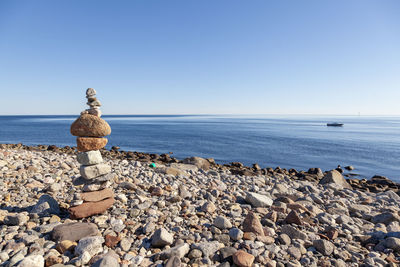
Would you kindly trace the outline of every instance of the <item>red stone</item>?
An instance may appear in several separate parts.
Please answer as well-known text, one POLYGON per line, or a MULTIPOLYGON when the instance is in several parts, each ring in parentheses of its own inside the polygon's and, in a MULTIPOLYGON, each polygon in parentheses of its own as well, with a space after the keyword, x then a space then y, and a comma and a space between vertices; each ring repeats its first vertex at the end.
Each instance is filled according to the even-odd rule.
POLYGON ((246 232, 252 232, 258 235, 263 236, 264 236, 264 231, 261 223, 257 215, 254 213, 250 211, 249 212, 243 222, 243 231, 246 232))
POLYGON ((100 214, 104 212, 114 204, 114 198, 109 198, 104 200, 96 202, 86 202, 78 206, 70 208, 69 211, 72 219, 74 219, 85 218, 93 215, 100 214))
POLYGON ((105 238, 105 245, 110 248, 114 248, 119 242, 121 240, 120 237, 116 236, 106 235, 105 238))
POLYGON ((85 202, 95 202, 103 200, 108 198, 112 198, 114 195, 112 189, 108 188, 105 188, 105 189, 97 191, 81 193, 80 195, 81 199, 85 202))

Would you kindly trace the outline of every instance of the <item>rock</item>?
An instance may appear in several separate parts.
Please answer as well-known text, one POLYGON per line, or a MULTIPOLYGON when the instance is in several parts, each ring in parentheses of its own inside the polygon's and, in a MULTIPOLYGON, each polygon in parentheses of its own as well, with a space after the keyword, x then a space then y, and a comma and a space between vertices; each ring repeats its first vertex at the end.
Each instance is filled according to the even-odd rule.
POLYGON ((86 91, 86 94, 87 98, 93 97, 98 93, 94 90, 96 89, 90 88, 89 87, 86 91))
POLYGON ((81 199, 86 202, 95 202, 103 200, 108 198, 112 198, 114 197, 113 190, 110 188, 105 188, 105 189, 98 191, 89 192, 81 193, 80 196, 81 199))
POLYGON ((105 238, 105 245, 110 248, 114 248, 119 242, 121 240, 118 236, 106 235, 105 238))
POLYGON ((75 249, 75 255, 80 256, 86 252, 92 257, 99 253, 103 251, 102 245, 105 241, 103 237, 99 236, 93 236, 89 237, 86 237, 81 239, 75 249))
POLYGON ((354 169, 354 167, 350 165, 349 166, 345 166, 344 168, 349 171, 355 170, 354 169))
POLYGON ((106 255, 97 261, 91 266, 94 267, 118 267, 120 266, 117 259, 111 256, 106 255))
POLYGON ((175 256, 171 257, 171 258, 167 260, 166 265, 165 263, 164 267, 179 267, 181 266, 181 262, 179 258, 175 256))
POLYGON ((186 175, 186 173, 185 172, 180 170, 176 168, 168 167, 161 167, 156 169, 157 172, 162 173, 168 175, 178 176, 181 175, 186 175))
POLYGON ((271 199, 267 196, 252 192, 248 192, 247 191, 245 200, 254 207, 270 207, 273 203, 272 199, 271 199))
POLYGON ((70 208, 69 211, 71 215, 71 218, 77 219, 81 218, 85 218, 94 215, 98 214, 102 214, 104 212, 114 204, 114 198, 109 198, 104 200, 96 202, 87 202, 75 207, 70 208))
POLYGON ((295 210, 292 210, 285 219, 285 222, 291 224, 291 223, 299 225, 302 225, 303 223, 299 216, 295 210))
POLYGON ((390 237, 389 237, 384 240, 384 246, 387 248, 393 249, 394 251, 399 252, 400 250, 400 238, 390 237))
POLYGON ((233 253, 234 255, 237 251, 237 249, 233 247, 224 247, 219 250, 220 256, 220 261, 228 261, 232 262, 233 258, 232 260, 233 253))
MULTIPOLYGON (((83 153, 91 151, 96 151, 105 147, 108 142, 108 138, 94 137, 78 137, 77 140, 77 149, 83 153)), ((101 160, 97 157, 98 158, 92 159, 92 161, 97 160, 97 161, 101 160)), ((90 165, 92 164, 87 164, 81 163, 78 158, 78 162, 85 165, 90 165)), ((82 161, 88 161, 88 159, 83 158, 82 161)))
POLYGON ((29 221, 29 216, 28 216, 24 213, 20 213, 16 214, 10 214, 5 217, 4 222, 5 225, 15 226, 19 225, 23 225, 29 221))
POLYGON ((373 217, 372 216, 371 222, 375 224, 380 223, 382 223, 386 225, 390 224, 392 222, 400 222, 400 218, 399 215, 396 214, 391 212, 386 212, 379 214, 373 217))
POLYGON ((320 180, 319 184, 332 184, 330 183, 336 184, 344 188, 352 189, 351 185, 347 183, 348 182, 344 179, 342 174, 336 170, 333 170, 329 172, 320 180))
POLYGON ((161 259, 167 259, 171 257, 175 256, 181 259, 182 258, 187 254, 188 254, 190 249, 188 244, 187 243, 183 243, 183 244, 178 245, 169 249, 163 251, 159 253, 161 259))
POLYGON ((317 250, 318 251, 325 256, 328 256, 332 254, 334 250, 335 246, 329 241, 322 239, 318 239, 313 241, 313 245, 317 250))
POLYGON ((237 241, 242 239, 243 237, 243 233, 240 229, 236 228, 231 228, 229 232, 229 235, 231 239, 237 241))
POLYGON ((254 261, 255 257, 252 255, 242 250, 240 250, 233 254, 233 261, 237 266, 242 267, 251 267, 254 261))
POLYGON ((264 236, 264 231, 260 221, 257 215, 254 213, 250 211, 249 212, 246 217, 242 224, 244 233, 245 232, 252 232, 260 236, 264 236))
POLYGON ((72 252, 75 248, 77 244, 78 243, 68 240, 62 240, 56 247, 57 251, 63 254, 67 251, 68 251, 72 252))
POLYGON ((21 267, 44 267, 45 262, 43 256, 41 255, 30 255, 26 257, 16 266, 21 267))
POLYGON ((204 257, 209 258, 207 257, 214 256, 216 252, 220 249, 222 244, 217 241, 212 241, 210 242, 204 242, 192 244, 191 248, 193 249, 197 249, 201 251, 202 251, 204 257))
POLYGON ((166 229, 162 228, 157 229, 151 238, 151 243, 153 247, 163 247, 166 245, 171 245, 173 242, 173 235, 169 233, 166 229))
POLYGON ((57 242, 63 241, 64 240, 77 241, 81 239, 86 237, 98 235, 99 231, 96 225, 96 224, 91 223, 74 222, 70 223, 66 223, 59 225, 55 227, 54 228, 51 235, 53 240, 57 242))
POLYGON ((100 118, 96 116, 88 114, 82 114, 76 121, 75 120, 71 126, 70 131, 72 135, 82 137, 101 137, 106 136, 111 134, 111 129, 107 122, 100 118))
POLYGON ((292 239, 296 239, 307 240, 307 235, 304 233, 298 230, 290 225, 283 225, 281 229, 281 231, 282 233, 287 235, 292 239))
POLYGON ((203 158, 197 157, 191 157, 183 160, 183 163, 187 164, 191 164, 196 166, 200 169, 206 170, 206 171, 210 169, 210 165, 209 161, 203 158))
POLYGON ((201 209, 203 212, 214 213, 216 209, 215 205, 211 202, 207 202, 203 204, 201 208, 201 209))
MULTIPOLYGON (((99 150, 92 150, 94 151, 81 152, 77 154, 77 160, 80 164, 85 165, 94 165, 99 164, 103 162, 103 159, 99 150)), ((78 149, 79 151, 79 148, 78 149)))
POLYGON ((59 206, 56 200, 52 197, 50 195, 44 194, 39 199, 37 203, 32 209, 30 213, 36 213, 42 215, 57 214, 61 213, 60 212, 59 206))
POLYGON ((227 229, 232 227, 232 225, 230 221, 226 218, 222 216, 217 216, 214 220, 213 224, 220 229, 227 229))
POLYGON ((111 172, 111 168, 109 165, 105 164, 99 164, 95 165, 91 165, 87 166, 82 165, 80 168, 80 175, 86 179, 92 179, 102 175, 104 175, 111 172))

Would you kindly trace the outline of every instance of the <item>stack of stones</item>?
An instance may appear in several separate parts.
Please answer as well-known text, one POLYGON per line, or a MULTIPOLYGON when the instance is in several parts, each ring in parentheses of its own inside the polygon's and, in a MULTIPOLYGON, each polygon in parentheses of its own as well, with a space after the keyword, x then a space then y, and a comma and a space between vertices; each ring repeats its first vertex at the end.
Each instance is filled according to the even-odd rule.
POLYGON ((108 139, 103 136, 110 135, 111 129, 108 123, 100 118, 101 114, 100 108, 101 104, 96 97, 96 91, 90 87, 86 92, 86 95, 90 108, 82 112, 80 116, 71 126, 70 130, 72 135, 77 136, 77 151, 78 149, 77 160, 81 164, 80 171, 81 177, 78 178, 74 185, 82 185, 84 192, 76 193, 73 200, 70 205, 70 210, 71 218, 83 218, 102 213, 112 206, 114 202, 114 195, 111 186, 113 180, 115 176, 111 171, 111 167, 103 162, 103 159, 99 150, 106 146, 108 139))

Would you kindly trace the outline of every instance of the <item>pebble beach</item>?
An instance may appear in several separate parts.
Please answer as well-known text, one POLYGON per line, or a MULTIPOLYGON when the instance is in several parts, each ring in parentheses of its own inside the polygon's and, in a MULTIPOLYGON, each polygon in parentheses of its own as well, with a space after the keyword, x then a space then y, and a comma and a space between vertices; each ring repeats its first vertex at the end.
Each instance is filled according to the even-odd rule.
POLYGON ((398 266, 400 258, 400 198, 397 193, 397 184, 383 177, 375 177, 374 183, 346 181, 338 170, 324 172, 315 168, 306 173, 293 170, 260 170, 256 167, 244 167, 237 163, 227 166, 216 165, 213 160, 193 157, 181 161, 165 156, 158 156, 123 153, 101 149, 104 163, 110 165, 114 176, 110 188, 114 193, 115 201, 112 207, 97 215, 79 219, 72 219, 68 210, 77 192, 81 192, 84 185, 79 184, 80 172, 74 148, 58 148, 50 146, 27 147, 20 145, 0 145, 1 200, 0 219, 0 266, 149 266, 280 266, 398 266))

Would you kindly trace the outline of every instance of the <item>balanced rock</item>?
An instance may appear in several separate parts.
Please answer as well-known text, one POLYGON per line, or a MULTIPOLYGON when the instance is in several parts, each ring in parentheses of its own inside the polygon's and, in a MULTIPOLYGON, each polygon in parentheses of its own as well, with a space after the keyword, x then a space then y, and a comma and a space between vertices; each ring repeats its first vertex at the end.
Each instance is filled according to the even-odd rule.
POLYGON ((77 154, 77 159, 80 164, 85 165, 94 165, 99 164, 103 162, 103 159, 101 155, 100 151, 96 150, 92 150, 94 151, 81 152, 77 154))
POLYGON ((82 137, 101 137, 106 136, 111 134, 111 129, 108 123, 102 119, 96 116, 88 114, 82 114, 76 121, 75 120, 71 126, 70 131, 72 135, 82 137))
POLYGON ((111 168, 109 165, 105 164, 98 164, 96 165, 88 165, 90 166, 81 165, 80 170, 80 172, 81 176, 87 179, 92 179, 102 175, 104 175, 111 172, 111 168))
POLYGON ((89 87, 86 91, 86 94, 87 98, 92 97, 93 97, 98 93, 94 90, 96 89, 90 88, 89 87))
POLYGON ((320 180, 319 184, 328 184, 333 183, 340 186, 344 188, 352 189, 351 185, 346 181, 341 173, 336 170, 333 170, 329 172, 320 180))
POLYGON ((81 193, 80 196, 83 201, 88 202, 94 202, 103 200, 108 198, 112 198, 114 195, 112 189, 108 188, 105 188, 105 189, 98 191, 89 192, 81 193))
POLYGON ((93 215, 100 214, 104 212, 114 204, 114 198, 109 198, 107 199, 95 202, 86 202, 78 206, 70 208, 69 211, 71 215, 71 218, 77 219, 81 218, 85 218, 93 215))
POLYGON ((78 137, 77 140, 77 147, 78 151, 85 152, 96 150, 98 150, 106 146, 108 140, 107 138, 103 138, 97 137, 99 138, 93 137, 78 137))

